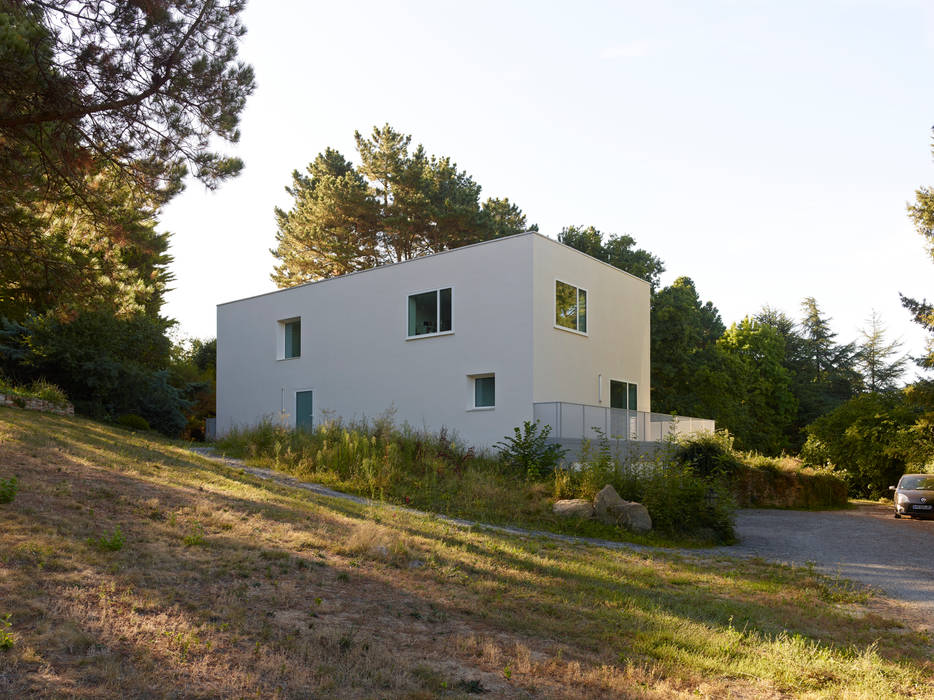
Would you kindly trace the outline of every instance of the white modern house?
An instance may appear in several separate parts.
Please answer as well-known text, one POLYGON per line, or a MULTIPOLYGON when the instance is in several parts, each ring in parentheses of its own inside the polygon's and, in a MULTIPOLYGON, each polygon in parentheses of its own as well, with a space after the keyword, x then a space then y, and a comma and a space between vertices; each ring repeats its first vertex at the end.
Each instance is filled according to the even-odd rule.
POLYGON ((311 427, 330 416, 347 420, 372 419, 392 409, 395 421, 436 432, 444 426, 463 443, 488 448, 528 419, 551 425, 553 437, 571 439, 596 436, 595 426, 611 437, 655 441, 671 430, 712 429, 712 423, 650 414, 649 283, 537 233, 530 232, 218 305, 217 315, 217 433, 222 435, 234 426, 250 426, 267 417, 298 427, 311 427))

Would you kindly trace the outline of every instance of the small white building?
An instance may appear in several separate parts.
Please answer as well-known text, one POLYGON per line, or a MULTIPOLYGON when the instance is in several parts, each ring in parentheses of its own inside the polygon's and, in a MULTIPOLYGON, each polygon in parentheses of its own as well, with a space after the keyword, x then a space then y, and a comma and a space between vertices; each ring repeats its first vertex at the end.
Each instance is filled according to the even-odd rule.
POLYGON ((445 427, 462 442, 479 447, 491 446, 529 419, 552 425, 554 437, 592 437, 594 425, 614 436, 654 440, 650 403, 649 283, 539 234, 530 232, 218 305, 217 320, 217 432, 222 435, 234 426, 251 426, 268 416, 298 427, 313 426, 325 418, 372 419, 393 409, 395 422, 433 431, 445 427))

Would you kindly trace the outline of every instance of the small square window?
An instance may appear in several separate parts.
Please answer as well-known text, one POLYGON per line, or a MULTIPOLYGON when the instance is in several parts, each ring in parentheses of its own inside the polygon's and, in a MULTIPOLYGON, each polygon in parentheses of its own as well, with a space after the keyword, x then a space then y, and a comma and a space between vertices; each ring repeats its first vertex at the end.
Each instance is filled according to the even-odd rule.
POLYGON ((495 406, 495 375, 489 375, 487 376, 479 376, 474 378, 474 408, 491 408, 495 406))

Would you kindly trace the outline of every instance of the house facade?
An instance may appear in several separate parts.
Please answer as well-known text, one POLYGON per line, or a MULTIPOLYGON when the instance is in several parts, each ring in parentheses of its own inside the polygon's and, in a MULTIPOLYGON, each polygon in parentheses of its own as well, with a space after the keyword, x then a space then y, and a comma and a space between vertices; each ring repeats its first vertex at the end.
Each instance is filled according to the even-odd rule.
POLYGON ((347 420, 372 419, 392 409, 395 421, 435 432, 444 426, 462 442, 479 447, 489 447, 527 420, 537 419, 563 430, 556 422, 575 423, 579 405, 584 433, 602 409, 607 432, 631 432, 630 420, 650 411, 649 283, 539 234, 530 232, 218 305, 217 316, 217 432, 222 435, 234 426, 251 426, 268 416, 294 426, 313 426, 330 416, 347 420))

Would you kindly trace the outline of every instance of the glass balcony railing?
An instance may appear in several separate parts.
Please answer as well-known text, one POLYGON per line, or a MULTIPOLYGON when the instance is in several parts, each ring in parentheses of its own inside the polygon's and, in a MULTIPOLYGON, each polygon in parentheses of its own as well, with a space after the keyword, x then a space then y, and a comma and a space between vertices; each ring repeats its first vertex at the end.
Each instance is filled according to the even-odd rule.
POLYGON ((714 432, 715 422, 709 419, 645 412, 566 402, 545 402, 533 404, 533 418, 542 426, 551 425, 550 438, 561 439, 598 439, 601 431, 607 438, 651 442, 661 442, 671 438, 701 432, 714 432))

